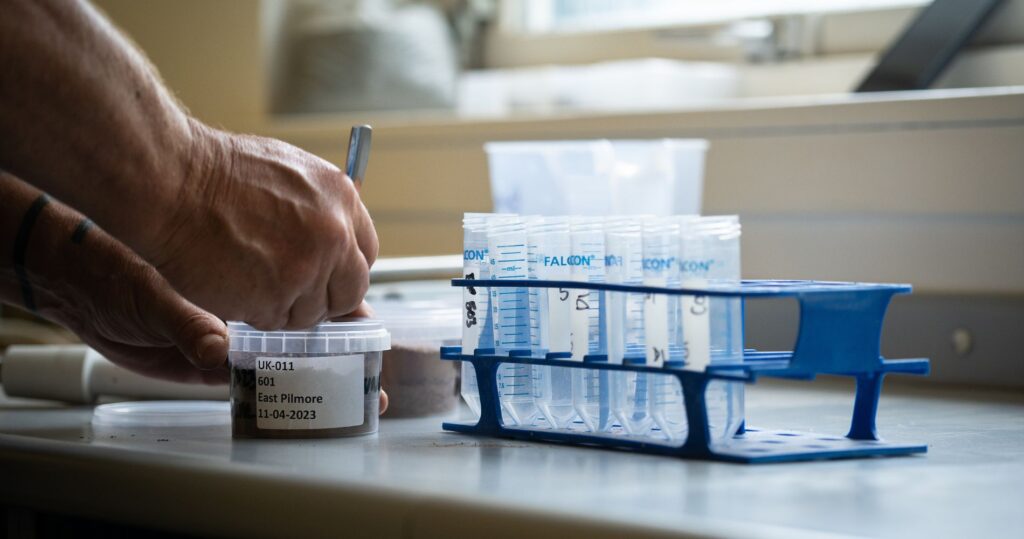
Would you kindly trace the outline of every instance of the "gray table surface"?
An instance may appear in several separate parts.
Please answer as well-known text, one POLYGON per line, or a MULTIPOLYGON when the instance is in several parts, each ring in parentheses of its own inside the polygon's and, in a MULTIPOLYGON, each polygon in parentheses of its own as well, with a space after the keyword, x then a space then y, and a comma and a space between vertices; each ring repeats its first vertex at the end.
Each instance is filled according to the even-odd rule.
MULTIPOLYGON (((928 442, 930 452, 922 456, 762 465, 699 462, 605 450, 479 438, 440 431, 441 418, 382 421, 379 435, 335 440, 232 440, 226 430, 177 429, 92 432, 90 407, 61 407, 0 397, 0 496, 6 503, 191 533, 240 536, 321 535, 428 537, 575 536, 722 536, 1023 537, 1024 531, 1024 395, 914 386, 889 387, 883 394, 879 420, 880 434, 892 440, 928 442)), ((845 434, 852 400, 851 386, 826 382, 758 384, 747 391, 748 425, 845 434)))

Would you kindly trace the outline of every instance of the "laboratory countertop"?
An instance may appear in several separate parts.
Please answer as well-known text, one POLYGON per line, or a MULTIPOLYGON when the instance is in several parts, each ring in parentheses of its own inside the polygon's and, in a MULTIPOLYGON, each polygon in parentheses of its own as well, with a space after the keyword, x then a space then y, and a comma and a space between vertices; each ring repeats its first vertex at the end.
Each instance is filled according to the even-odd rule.
MULTIPOLYGON (((723 536, 1020 537, 1024 504, 1024 395, 918 387, 888 387, 878 415, 881 435, 892 440, 927 442, 930 452, 921 456, 763 465, 750 465, 689 461, 609 450, 471 437, 441 431, 441 418, 382 421, 379 435, 331 440, 232 440, 226 429, 91 430, 91 407, 60 407, 0 397, 0 501, 12 505, 200 535, 234 536, 515 537, 618 537, 723 536)), ((749 425, 845 433, 853 396, 850 387, 820 382, 758 384, 747 391, 749 425)))

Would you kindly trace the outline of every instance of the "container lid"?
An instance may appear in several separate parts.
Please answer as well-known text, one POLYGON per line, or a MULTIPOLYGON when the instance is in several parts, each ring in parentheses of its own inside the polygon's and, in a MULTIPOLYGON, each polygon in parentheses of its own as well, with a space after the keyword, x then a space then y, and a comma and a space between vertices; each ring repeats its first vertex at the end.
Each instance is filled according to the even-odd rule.
POLYGON ((229 350, 234 352, 307 353, 311 354, 330 353, 357 353, 390 350, 390 334, 380 321, 367 319, 352 319, 339 322, 326 322, 305 330, 297 330, 261 331, 241 322, 228 322, 230 344, 229 350))
POLYGON ((92 423, 95 427, 116 428, 191 427, 215 427, 231 425, 230 404, 226 401, 154 401, 124 402, 100 405, 94 409, 92 423))
POLYGON ((376 316, 390 333, 395 342, 426 341, 439 342, 462 339, 462 312, 460 308, 448 305, 443 302, 431 301, 402 301, 400 302, 380 302, 372 305, 376 316))

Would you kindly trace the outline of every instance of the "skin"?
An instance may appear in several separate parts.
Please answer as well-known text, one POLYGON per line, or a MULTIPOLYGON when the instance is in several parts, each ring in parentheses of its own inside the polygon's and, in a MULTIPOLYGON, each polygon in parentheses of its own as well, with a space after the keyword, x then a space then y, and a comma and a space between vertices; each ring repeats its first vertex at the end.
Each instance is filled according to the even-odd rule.
MULTIPOLYGON (((179 295, 159 273, 132 251, 98 227, 89 228, 77 243, 71 240, 76 227, 85 219, 83 215, 58 201, 51 201, 41 212, 32 229, 24 260, 38 314, 72 329, 85 342, 105 356, 130 369, 152 376, 196 383, 225 383, 228 379, 224 360, 228 346, 226 326, 218 318, 196 306, 179 295)), ((42 192, 9 174, 0 174, 0 252, 11 254, 22 216, 42 192)), ((0 299, 12 303, 20 302, 24 296, 10 262, 0 265, 0 299)))
MULTIPOLYGON (((198 374, 194 367, 222 371, 227 349, 224 320, 242 320, 262 330, 305 328, 359 310, 379 247, 373 223, 350 179, 331 163, 278 140, 230 133, 202 124, 178 104, 142 53, 92 6, 82 0, 0 0, 0 157, 0 194, 4 241, 11 242, 26 210, 41 190, 55 197, 33 229, 26 263, 41 315, 67 326, 114 361, 141 372, 190 381, 212 381, 213 373, 198 374), (67 238, 85 215, 97 224, 82 244, 72 246, 67 238)), ((11 288, 13 243, 0 244, 0 271, 5 275, 3 301, 21 304, 20 287, 11 288)))

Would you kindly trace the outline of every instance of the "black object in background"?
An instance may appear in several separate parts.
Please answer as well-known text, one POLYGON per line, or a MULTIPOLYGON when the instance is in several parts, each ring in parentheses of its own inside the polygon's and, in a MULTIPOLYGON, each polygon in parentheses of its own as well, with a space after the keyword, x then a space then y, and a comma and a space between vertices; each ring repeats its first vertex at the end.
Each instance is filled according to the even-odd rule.
POLYGON ((878 63, 855 91, 863 92, 927 89, 938 78, 959 52, 984 25, 992 13, 1003 0, 935 0, 932 4, 924 8, 917 17, 887 50, 878 63))

